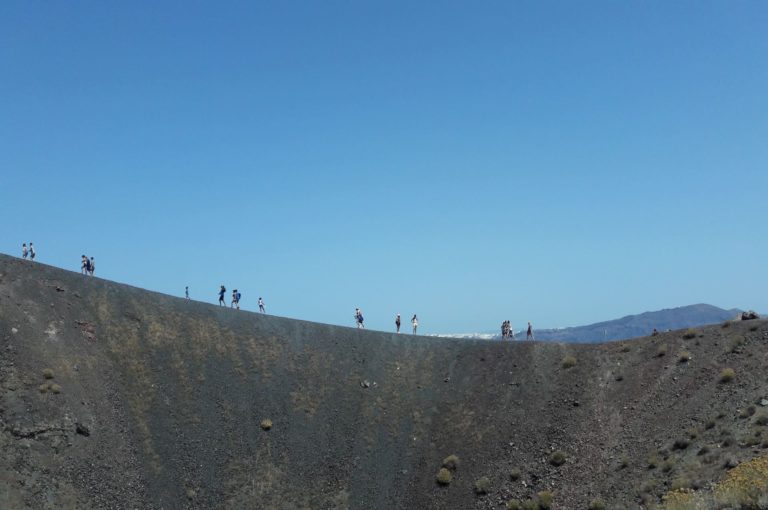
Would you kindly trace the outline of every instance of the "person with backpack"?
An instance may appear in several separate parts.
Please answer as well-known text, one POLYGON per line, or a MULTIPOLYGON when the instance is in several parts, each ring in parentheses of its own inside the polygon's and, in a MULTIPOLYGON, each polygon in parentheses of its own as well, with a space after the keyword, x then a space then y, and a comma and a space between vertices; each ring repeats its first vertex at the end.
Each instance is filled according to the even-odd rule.
POLYGON ((265 306, 262 297, 259 297, 258 300, 258 304, 260 313, 265 313, 265 306))
POLYGON ((396 333, 400 334, 401 321, 401 317, 399 313, 396 316, 395 322, 396 328, 396 333))
POLYGON ((29 245, 29 252, 30 260, 34 261, 36 255, 36 251, 35 250, 32 242, 30 242, 29 245))
POLYGON ((225 305, 225 301, 224 296, 226 292, 226 289, 224 285, 220 285, 219 298, 219 306, 223 306, 225 305))
POLYGON ((22 257, 23 259, 27 259, 28 255, 28 249, 26 243, 23 243, 22 250, 22 257))
POLYGON ((94 257, 90 257, 89 264, 89 271, 91 276, 93 276, 95 271, 95 262, 94 257))
POLYGON ((358 308, 356 308, 355 315, 356 324, 358 329, 362 328, 363 330, 364 328, 364 319, 361 310, 358 308))
POLYGON ((86 255, 85 260, 85 274, 88 275, 92 275, 92 264, 91 259, 90 261, 86 255))
POLYGON ((411 320, 412 324, 413 332, 414 335, 417 334, 418 323, 418 319, 416 314, 414 314, 411 320))
POLYGON ((88 275, 88 260, 86 256, 87 255, 82 255, 81 258, 81 271, 83 275, 88 275))
POLYGON ((235 288, 234 295, 234 301, 235 307, 238 311, 240 308, 239 304, 241 297, 241 293, 236 289, 235 288))

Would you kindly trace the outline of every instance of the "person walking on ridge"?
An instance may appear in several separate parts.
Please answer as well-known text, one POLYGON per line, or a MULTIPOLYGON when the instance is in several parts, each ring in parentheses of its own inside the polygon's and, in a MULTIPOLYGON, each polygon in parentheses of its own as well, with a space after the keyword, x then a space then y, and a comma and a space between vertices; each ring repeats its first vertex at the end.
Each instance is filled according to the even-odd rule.
POLYGON ((83 275, 88 275, 88 260, 86 256, 87 255, 82 255, 81 258, 81 271, 83 275))
POLYGON ((188 286, 185 286, 185 299, 188 300, 190 299, 189 294, 189 290, 188 286))
POLYGON ((223 306, 225 305, 225 301, 224 296, 226 292, 226 289, 224 285, 220 285, 219 298, 219 306, 223 306))
POLYGON ((262 297, 259 297, 258 300, 258 304, 260 313, 265 313, 265 306, 262 297))
POLYGON ((528 324, 526 340, 535 340, 534 337, 532 326, 531 322, 529 320, 528 324))
POLYGON ((395 322, 396 328, 396 333, 400 334, 401 321, 401 317, 399 313, 396 316, 395 322))
POLYGON ((239 301, 240 303, 241 297, 241 293, 237 290, 235 290, 236 305, 236 309, 239 310, 240 308, 239 301))
POLYGON ((413 335, 417 334, 418 323, 418 319, 416 314, 414 314, 411 320, 413 331, 413 335))
POLYGON ((27 259, 28 255, 28 249, 26 243, 23 243, 22 250, 22 257, 23 259, 27 259))
POLYGON ((29 256, 31 261, 34 261, 36 254, 32 241, 29 244, 29 256))
POLYGON ((94 257, 90 257, 89 264, 89 271, 91 276, 93 276, 95 271, 95 262, 94 257))
POLYGON ((364 320, 363 315, 360 309, 356 308, 355 314, 355 318, 358 330, 359 329, 364 329, 364 320))

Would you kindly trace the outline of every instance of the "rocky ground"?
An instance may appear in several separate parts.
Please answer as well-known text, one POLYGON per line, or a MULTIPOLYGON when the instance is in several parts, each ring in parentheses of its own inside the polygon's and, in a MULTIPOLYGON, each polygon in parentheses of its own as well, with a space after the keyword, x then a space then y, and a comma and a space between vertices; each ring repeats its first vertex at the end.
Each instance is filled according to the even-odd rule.
POLYGON ((503 509, 509 500, 533 498, 541 491, 553 492, 553 508, 578 509, 601 497, 609 508, 649 508, 673 487, 705 490, 740 462, 760 456, 768 444, 768 324, 761 320, 729 323, 689 332, 677 331, 631 341, 594 345, 454 340, 364 331, 236 311, 179 299, 0 255, 0 509, 503 509), (448 485, 439 485, 435 477, 449 454, 460 458, 448 485), (734 369, 731 381, 720 380, 725 368, 734 369), (554 452, 563 453, 563 463, 554 466, 554 452), (486 491, 475 492, 477 481, 486 491))

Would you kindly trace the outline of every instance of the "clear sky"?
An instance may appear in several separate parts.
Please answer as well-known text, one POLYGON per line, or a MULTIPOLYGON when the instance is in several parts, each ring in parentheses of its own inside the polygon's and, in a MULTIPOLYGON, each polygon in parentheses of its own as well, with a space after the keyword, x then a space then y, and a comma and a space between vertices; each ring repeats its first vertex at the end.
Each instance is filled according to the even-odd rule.
POLYGON ((768 311, 768 235, 768 2, 760 1, 496 1, 474 2, 380 1, 81 1, 3 0, 0 11, 0 251, 18 255, 23 241, 34 241, 42 262, 79 271, 80 254, 94 255, 99 276, 178 296, 188 284, 193 298, 215 303, 218 285, 241 289, 246 310, 263 295, 269 313, 352 326, 354 307, 362 307, 369 328, 390 329, 398 311, 406 323, 418 312, 424 333, 495 330, 505 318, 518 330, 530 319, 537 327, 579 325, 633 313, 702 302, 768 311))

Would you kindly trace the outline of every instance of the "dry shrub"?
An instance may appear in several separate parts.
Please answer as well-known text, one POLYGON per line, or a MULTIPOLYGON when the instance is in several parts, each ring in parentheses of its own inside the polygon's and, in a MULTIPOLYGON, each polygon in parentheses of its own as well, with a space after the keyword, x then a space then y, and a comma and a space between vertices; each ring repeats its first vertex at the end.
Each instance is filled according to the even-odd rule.
POLYGON ((577 364, 577 360, 575 357, 571 356, 567 356, 563 358, 562 363, 562 367, 565 369, 571 368, 577 364))
POLYGON ((447 485, 451 483, 452 479, 452 475, 450 471, 445 468, 441 468, 438 472, 436 476, 436 480, 439 484, 443 485, 447 485))
POLYGON ((719 380, 723 383, 727 383, 732 381, 735 377, 735 371, 731 368, 726 368, 721 371, 719 380))
POLYGON ((453 454, 446 457, 443 461, 442 466, 450 470, 454 470, 458 467, 460 460, 458 456, 453 454))

